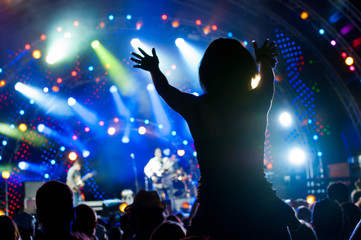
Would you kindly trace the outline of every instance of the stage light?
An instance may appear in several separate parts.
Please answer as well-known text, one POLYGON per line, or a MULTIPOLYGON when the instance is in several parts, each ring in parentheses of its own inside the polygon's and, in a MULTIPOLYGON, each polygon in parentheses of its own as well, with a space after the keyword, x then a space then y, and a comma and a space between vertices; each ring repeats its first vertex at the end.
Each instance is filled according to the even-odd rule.
POLYGON ((140 135, 144 135, 146 132, 147 131, 145 127, 142 126, 138 128, 138 132, 140 135))
POLYGON ((108 19, 112 21, 113 19, 114 21, 114 15, 110 15, 109 14, 108 19))
POLYGON ((38 50, 34 50, 32 54, 32 55, 34 59, 39 59, 41 56, 41 52, 38 50))
POLYGON ((129 13, 127 16, 126 14, 126 18, 127 20, 131 20, 132 18, 132 17, 129 13))
POLYGON ((90 151, 87 150, 83 150, 82 153, 83 158, 86 158, 90 156, 90 151))
POLYGON ((23 123, 22 122, 19 126, 19 130, 23 132, 25 132, 27 129, 27 125, 23 123))
POLYGON ((164 126, 161 124, 159 124, 158 127, 159 129, 163 129, 164 126))
POLYGON ((25 111, 24 110, 20 110, 19 113, 20 115, 24 115, 25 111))
POLYGON ((305 162, 306 158, 305 152, 302 149, 298 148, 293 148, 295 149, 291 149, 289 152, 288 158, 291 163, 297 165, 299 165, 305 162))
POLYGON ((319 29, 319 34, 323 35, 325 32, 325 30, 323 29, 319 29))
POLYGON ((346 58, 347 56, 346 52, 342 52, 341 55, 343 58, 346 58))
POLYGON ((306 198, 307 203, 311 205, 312 204, 315 202, 316 202, 316 197, 313 195, 308 195, 306 198))
POLYGON ((3 146, 6 146, 7 145, 7 141, 5 140, 3 140, 2 143, 3 146))
POLYGON ((179 156, 181 157, 185 155, 185 150, 181 149, 177 150, 178 157, 179 156))
POLYGON ((194 158, 195 157, 197 157, 197 152, 195 150, 193 153, 194 158))
POLYGON ((243 41, 244 46, 247 46, 248 44, 248 42, 247 41, 243 41))
POLYGON ((251 88, 253 89, 257 88, 258 85, 261 79, 261 78, 260 74, 256 74, 256 75, 255 77, 251 79, 251 88))
POLYGON ((26 50, 30 50, 31 47, 30 44, 26 44, 25 47, 26 50))
POLYGON ((208 35, 209 34, 211 30, 209 26, 207 26, 203 29, 203 33, 206 35, 208 35))
POLYGON ((318 153, 317 151, 317 156, 320 157, 324 154, 320 151, 318 153))
POLYGON ((126 208, 128 205, 127 203, 123 203, 119 206, 119 210, 123 213, 124 213, 126 208))
POLYGON ((136 49, 141 46, 141 41, 137 38, 135 38, 131 40, 131 46, 136 49))
POLYGON ((352 65, 349 67, 350 71, 355 71, 355 67, 352 65))
POLYGON ((91 46, 94 50, 95 49, 99 47, 100 43, 98 40, 94 40, 93 42, 92 40, 91 46))
POLYGON ((188 143, 187 139, 186 141, 185 139, 183 142, 183 145, 187 145, 188 143))
POLYGON ((78 139, 77 135, 73 135, 72 138, 74 141, 78 139))
POLYGON ((304 20, 308 18, 309 17, 308 13, 304 11, 305 12, 302 12, 300 16, 302 20, 303 19, 304 20))
POLYGON ((266 167, 267 167, 267 169, 271 170, 273 167, 272 163, 268 163, 266 167))
POLYGON ((8 171, 3 171, 2 173, 2 177, 3 179, 7 179, 10 178, 10 172, 8 171))
POLYGON ((345 59, 345 63, 349 66, 350 66, 354 63, 354 59, 352 57, 348 57, 345 59))
POLYGON ((89 71, 93 71, 94 69, 94 67, 93 66, 89 66, 88 69, 89 71))
POLYGON ((64 37, 67 38, 71 38, 72 36, 72 34, 68 32, 64 34, 64 37))
POLYGON ((99 124, 99 126, 104 126, 104 121, 100 121, 99 124))
POLYGON ((60 90, 58 86, 53 86, 52 89, 53 92, 59 92, 59 90, 60 90))
POLYGON ((61 32, 62 31, 62 27, 60 26, 58 26, 57 29, 58 32, 61 32))
POLYGON ((47 38, 45 34, 42 34, 40 37, 41 40, 46 40, 46 38, 47 38))
POLYGON ((57 83, 60 83, 58 84, 62 83, 62 78, 57 78, 57 83))
POLYGON ((130 122, 134 122, 135 120, 132 116, 129 120, 130 122))
POLYGON ((289 127, 290 126, 292 122, 292 118, 290 114, 286 112, 285 112, 281 114, 279 118, 279 120, 282 125, 282 126, 287 127, 289 127))
POLYGON ((61 146, 60 149, 60 151, 64 152, 66 148, 63 146, 61 146))
POLYGON ((56 160, 53 159, 49 162, 53 165, 55 165, 56 164, 56 160))
POLYGON ((50 177, 48 173, 45 173, 44 176, 45 179, 48 179, 50 177))
POLYGON ((44 87, 43 89, 43 93, 44 91, 45 93, 49 92, 49 91, 48 87, 44 87))
POLYGON ((1 67, 0 69, 0 73, 4 72, 3 71, 1 67))
POLYGON ((173 21, 172 24, 173 29, 174 28, 178 28, 179 26, 179 21, 175 20, 177 21, 173 21))
POLYGON ((71 74, 73 77, 77 76, 77 72, 76 71, 72 71, 71 74))
POLYGON ((173 137, 174 136, 176 135, 176 131, 172 131, 171 133, 173 137))
POLYGON ((123 142, 121 143, 129 143, 130 141, 129 137, 125 136, 123 136, 121 141, 123 142))
POLYGON ((192 93, 193 95, 198 97, 199 95, 199 93, 195 92, 192 93))
POLYGON ((76 153, 74 152, 70 152, 68 156, 68 157, 71 161, 75 161, 77 158, 78 157, 76 153))
POLYGON ((3 80, 1 80, 0 83, 0 87, 1 87, 5 86, 6 82, 3 80))
POLYGON ((20 170, 25 170, 29 168, 29 163, 25 162, 26 161, 22 161, 18 163, 18 166, 20 170))
POLYGON ((154 91, 155 89, 155 87, 153 83, 149 83, 146 88, 147 88, 148 91, 154 91))
MULTIPOLYGON (((46 57, 46 62, 49 64, 53 64, 61 60, 63 60, 68 53, 70 46, 69 40, 63 39, 61 39, 57 41, 52 45, 51 46, 46 57)), ((66 33, 65 35, 69 37, 68 33, 66 33)))
POLYGON ((233 37, 233 33, 232 32, 228 32, 227 36, 230 38, 232 38, 233 37))
POLYGON ((184 46, 185 44, 185 42, 183 38, 177 38, 175 41, 176 46, 180 48, 184 46))
POLYGON ((215 25, 212 25, 211 29, 214 31, 215 31, 219 28, 215 25))
POLYGON ((144 122, 147 126, 150 122, 148 119, 145 119, 144 122))
POLYGON ((10 129, 14 129, 15 127, 15 125, 14 124, 10 124, 10 129))
POLYGON ((76 104, 76 100, 72 97, 69 97, 67 103, 68 101, 68 105, 71 106, 75 105, 76 104))
POLYGON ((73 24, 76 28, 77 27, 79 26, 79 21, 74 21, 73 24))
POLYGON ((4 216, 5 214, 4 210, 0 209, 0 216, 4 216))
POLYGON ((36 102, 32 99, 31 98, 29 102, 31 103, 29 104, 34 104, 36 102))
POLYGON ((140 30, 143 25, 143 22, 141 21, 137 21, 136 26, 136 30, 140 30))
POLYGON ((164 14, 161 16, 162 20, 167 20, 168 16, 165 14, 164 14))
POLYGON ((334 46, 336 45, 336 41, 335 40, 331 40, 330 43, 333 47, 334 46))
POLYGON ((317 137, 319 136, 315 134, 314 136, 313 134, 313 140, 317 141, 319 137, 317 137))
POLYGON ((116 131, 117 130, 113 127, 109 127, 107 131, 108 134, 110 135, 114 135, 116 131))
POLYGON ((85 127, 84 131, 87 132, 91 131, 90 130, 90 128, 89 127, 85 127))
POLYGON ((174 63, 172 66, 171 64, 171 69, 174 70, 176 70, 176 65, 174 63))

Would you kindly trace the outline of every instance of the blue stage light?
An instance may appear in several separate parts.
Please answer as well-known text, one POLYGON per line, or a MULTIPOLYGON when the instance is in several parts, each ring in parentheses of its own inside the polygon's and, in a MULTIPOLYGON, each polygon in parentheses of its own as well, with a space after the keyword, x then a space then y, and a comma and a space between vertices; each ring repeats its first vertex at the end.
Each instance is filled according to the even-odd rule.
POLYGON ((48 179, 50 177, 48 173, 45 173, 44 176, 45 179, 48 179))
POLYGON ((90 151, 87 150, 83 150, 82 152, 82 156, 85 158, 89 157, 90 155, 90 151))
POLYGON ((323 35, 325 32, 325 30, 323 29, 319 29, 319 34, 323 35))
POLYGON ((61 146, 60 149, 60 151, 64 152, 65 151, 65 147, 63 146, 61 146))
POLYGON ((76 104, 76 100, 72 97, 69 97, 68 100, 68 105, 71 106, 72 106, 76 104))
POLYGON ((7 145, 7 141, 5 140, 3 140, 2 143, 3 146, 6 146, 7 145))
POLYGON ((55 165, 56 162, 53 158, 50 163, 53 165, 55 165))
POLYGON ((109 14, 108 19, 112 21, 113 19, 114 21, 114 15, 110 15, 109 14))
POLYGON ((184 46, 185 44, 185 42, 183 38, 177 38, 175 41, 176 46, 179 47, 179 48, 184 46))
POLYGON ((317 156, 321 157, 323 154, 320 150, 318 153, 317 151, 317 156))
POLYGON ((196 157, 197 156, 197 152, 193 152, 193 156, 196 157))
POLYGON ((129 121, 132 122, 136 121, 135 120, 132 116, 129 121))
POLYGON ((176 135, 176 131, 172 131, 171 133, 174 137, 176 135))
POLYGON ((243 41, 243 43, 246 47, 248 44, 248 42, 247 41, 243 41))
POLYGON ((0 154, 0 162, 2 160, 2 156, 0 154))
POLYGON ((132 18, 132 17, 129 13, 127 16, 126 14, 126 18, 127 20, 131 20, 132 18))
MULTIPOLYGON (((121 141, 123 142, 121 143, 129 143, 130 141, 129 137, 124 136, 124 138, 123 136, 121 141)), ((134 155, 134 154, 133 153, 133 155, 134 155)))
POLYGON ((89 66, 88 69, 89 71, 93 71, 94 69, 94 67, 93 66, 89 66))
POLYGON ((147 119, 145 119, 144 122, 145 124, 149 124, 151 122, 147 119))
POLYGON ((188 143, 187 139, 186 141, 185 139, 183 142, 184 145, 187 145, 188 143))
POLYGON ((15 125, 14 124, 10 124, 10 129, 14 129, 15 127, 15 125))
POLYGON ((34 104, 36 102, 32 99, 30 99, 30 104, 34 104))
POLYGON ((0 69, 0 73, 4 72, 3 71, 1 67, 0 69))
POLYGON ((315 141, 318 140, 318 135, 313 135, 313 138, 315 141))
POLYGON ((109 89, 110 92, 113 93, 117 92, 118 90, 118 88, 114 85, 112 85, 109 89))
POLYGON ((232 32, 228 32, 228 34, 227 34, 229 38, 232 38, 233 37, 233 33, 232 32))

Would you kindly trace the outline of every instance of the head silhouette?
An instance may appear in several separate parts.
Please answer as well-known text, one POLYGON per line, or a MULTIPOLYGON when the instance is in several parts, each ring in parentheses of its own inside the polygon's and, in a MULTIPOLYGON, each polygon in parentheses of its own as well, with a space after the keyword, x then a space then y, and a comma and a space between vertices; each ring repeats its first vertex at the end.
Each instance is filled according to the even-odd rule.
POLYGON ((59 232, 63 234, 70 235, 70 224, 75 218, 74 214, 73 205, 73 193, 71 189, 65 184, 58 181, 53 180, 47 182, 39 188, 36 194, 36 202, 37 210, 36 210, 39 221, 42 225, 45 233, 45 235, 58 235, 59 232))
POLYGON ((257 74, 258 70, 256 63, 251 53, 238 41, 234 39, 224 38, 220 38, 215 40, 210 44, 205 52, 200 64, 199 71, 199 78, 201 87, 207 92, 213 94, 218 92, 223 93, 226 91, 237 90, 238 92, 242 90, 247 92, 250 88, 251 79, 257 74))
POLYGON ((75 232, 80 232, 84 233, 88 236, 93 236, 95 233, 95 229, 97 225, 97 216, 95 212, 92 208, 87 205, 83 204, 81 204, 75 207, 75 213, 76 217, 75 220, 72 225, 72 231, 75 232))
POLYGON ((20 235, 16 224, 15 223, 10 217, 3 215, 1 216, 0 217, 0 229, 1 239, 16 240, 18 240, 20 235))
POLYGON ((333 182, 335 183, 331 183, 327 188, 327 193, 329 198, 336 200, 341 204, 349 201, 349 197, 348 188, 346 184, 342 182, 333 182))

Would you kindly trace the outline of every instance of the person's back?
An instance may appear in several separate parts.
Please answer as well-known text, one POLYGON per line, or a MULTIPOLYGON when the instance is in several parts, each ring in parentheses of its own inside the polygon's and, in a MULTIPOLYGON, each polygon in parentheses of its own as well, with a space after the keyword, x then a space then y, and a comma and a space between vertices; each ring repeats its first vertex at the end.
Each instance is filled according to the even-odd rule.
POLYGON ((36 194, 36 204, 37 208, 36 210, 37 216, 42 227, 44 231, 44 238, 51 240, 65 240, 72 239, 70 226, 75 217, 73 207, 73 193, 71 189, 65 184, 58 181, 52 180, 42 185, 38 190, 36 194))
POLYGON ((87 205, 83 204, 81 204, 77 206, 76 205, 75 210, 76 218, 72 225, 72 231, 75 236, 77 232, 83 233, 91 239, 96 239, 95 235, 95 231, 97 224, 97 216, 95 212, 92 208, 87 205))

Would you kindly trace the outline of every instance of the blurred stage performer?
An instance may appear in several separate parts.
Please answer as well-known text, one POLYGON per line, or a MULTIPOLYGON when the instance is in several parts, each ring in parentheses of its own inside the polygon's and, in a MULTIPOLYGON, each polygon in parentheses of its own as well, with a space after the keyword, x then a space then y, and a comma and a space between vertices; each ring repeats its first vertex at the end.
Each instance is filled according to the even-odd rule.
POLYGON ((162 152, 160 148, 156 148, 154 153, 154 157, 150 159, 146 166, 145 165, 144 171, 145 175, 152 180, 152 185, 153 189, 157 192, 162 200, 169 200, 173 203, 173 185, 172 181, 171 176, 173 170, 172 166, 173 164, 168 157, 162 158, 162 152))
POLYGON ((289 206, 276 196, 270 183, 266 180, 263 167, 265 134, 269 112, 274 94, 274 75, 273 70, 277 62, 276 44, 267 40, 259 49, 254 41, 255 60, 250 52, 237 40, 228 38, 221 38, 213 41, 208 47, 201 61, 199 69, 199 81, 205 93, 199 97, 181 91, 171 86, 159 67, 159 60, 153 47, 151 56, 139 47, 140 55, 133 52, 131 60, 136 63, 135 68, 139 68, 150 72, 154 85, 158 93, 172 109, 179 113, 187 122, 193 137, 201 174, 197 198, 198 202, 198 207, 187 234, 192 235, 211 236, 217 239, 290 239, 288 228, 292 231, 298 230, 300 224, 293 211, 289 206))
POLYGON ((82 200, 81 195, 81 188, 85 185, 84 182, 85 181, 95 175, 95 172, 89 173, 82 177, 80 171, 82 166, 80 161, 76 160, 75 162, 74 160, 73 166, 68 169, 66 183, 72 190, 74 194, 74 206, 77 206, 81 201, 82 200))

